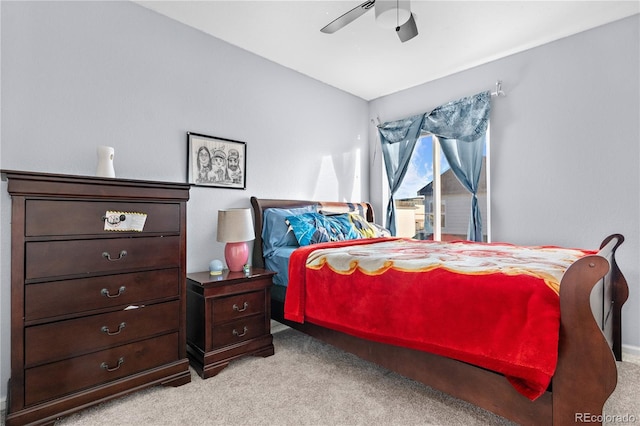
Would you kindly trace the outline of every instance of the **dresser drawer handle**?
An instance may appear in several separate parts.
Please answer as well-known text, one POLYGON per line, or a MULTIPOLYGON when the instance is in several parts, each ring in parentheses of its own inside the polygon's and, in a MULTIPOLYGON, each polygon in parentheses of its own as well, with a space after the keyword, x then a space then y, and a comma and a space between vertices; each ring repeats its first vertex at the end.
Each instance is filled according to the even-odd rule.
POLYGON ((241 308, 239 308, 237 304, 234 304, 232 308, 233 308, 234 311, 240 312, 244 312, 248 307, 248 302, 244 302, 243 307, 241 308))
POLYGON ((103 257, 110 261, 115 261, 120 260, 123 258, 127 255, 127 251, 126 250, 122 250, 119 254, 119 257, 117 258, 111 258, 110 254, 108 252, 104 252, 102 253, 102 257, 103 257))
POLYGON ((113 295, 110 294, 108 289, 104 288, 101 290, 101 294, 109 298, 114 298, 118 297, 125 292, 126 288, 125 286, 121 286, 119 289, 117 294, 113 295))
POLYGON ((245 326, 242 333, 240 333, 235 329, 232 330, 233 335, 237 337, 242 337, 246 335, 248 331, 248 328, 245 326))
POLYGON ((108 364, 106 362, 102 362, 100 366, 100 368, 110 372, 114 371, 120 368, 120 367, 124 362, 124 357, 120 357, 118 360, 117 366, 110 368, 108 364))
POLYGON ((126 322, 119 323, 118 330, 114 332, 110 332, 109 328, 106 326, 102 326, 100 330, 110 336, 116 335, 120 333, 125 327, 126 326, 126 322))

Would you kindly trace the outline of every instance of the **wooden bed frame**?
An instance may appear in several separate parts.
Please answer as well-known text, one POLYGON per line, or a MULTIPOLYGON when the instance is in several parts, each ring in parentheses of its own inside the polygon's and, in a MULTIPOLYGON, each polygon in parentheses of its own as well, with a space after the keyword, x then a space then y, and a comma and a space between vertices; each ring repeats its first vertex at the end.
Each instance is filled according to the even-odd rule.
MULTIPOLYGON (((273 319, 390 370, 466 401, 523 425, 565 425, 585 422, 594 423, 602 413, 603 405, 617 385, 616 360, 621 360, 621 309, 628 297, 627 283, 615 260, 615 251, 624 240, 622 235, 614 234, 602 241, 600 255, 588 256, 577 261, 567 270, 562 279, 560 289, 561 320, 558 363, 550 388, 534 402, 522 395, 500 374, 452 359, 415 350, 365 340, 309 323, 301 324, 284 319, 284 303, 273 298, 271 311, 273 319)), ((317 203, 313 201, 295 200, 261 199, 251 196, 256 234, 253 250, 253 265, 263 267, 262 238, 263 211, 268 208, 289 208, 317 203)), ((374 211, 370 205, 366 220, 375 221, 374 211)), ((337 206, 346 206, 346 203, 328 203, 337 206)))

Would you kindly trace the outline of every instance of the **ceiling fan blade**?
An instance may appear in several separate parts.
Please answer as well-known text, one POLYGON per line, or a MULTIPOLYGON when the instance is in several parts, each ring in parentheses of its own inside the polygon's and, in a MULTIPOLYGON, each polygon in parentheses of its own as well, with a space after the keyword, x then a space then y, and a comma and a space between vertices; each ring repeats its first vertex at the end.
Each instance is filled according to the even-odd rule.
POLYGON ((413 38, 418 35, 418 32, 416 24, 413 13, 411 13, 410 17, 405 23, 400 26, 396 28, 396 31, 401 41, 401 42, 405 42, 413 38))
POLYGON ((324 33, 331 34, 345 26, 361 16, 374 6, 375 0, 368 0, 344 14, 339 17, 321 29, 320 31, 324 33))

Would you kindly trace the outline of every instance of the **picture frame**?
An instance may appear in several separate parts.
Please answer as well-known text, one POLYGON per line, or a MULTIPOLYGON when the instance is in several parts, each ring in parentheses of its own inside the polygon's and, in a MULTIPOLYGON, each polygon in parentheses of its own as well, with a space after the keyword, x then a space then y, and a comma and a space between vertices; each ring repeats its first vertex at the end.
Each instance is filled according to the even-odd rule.
POLYGON ((201 134, 197 133, 187 132, 188 152, 187 182, 192 185, 235 189, 246 189, 246 143, 240 141, 201 134))

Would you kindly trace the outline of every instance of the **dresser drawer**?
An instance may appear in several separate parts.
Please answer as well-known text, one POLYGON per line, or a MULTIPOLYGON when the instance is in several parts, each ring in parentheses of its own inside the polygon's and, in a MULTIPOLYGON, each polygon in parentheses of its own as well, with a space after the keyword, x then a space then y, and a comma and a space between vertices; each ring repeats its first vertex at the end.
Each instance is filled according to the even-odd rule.
POLYGON ((178 267, 180 263, 180 237, 175 235, 170 237, 146 237, 59 241, 33 242, 26 243, 25 276, 26 280, 61 276, 68 276, 119 272, 145 268, 168 267, 178 267))
POLYGON ((170 334, 117 347, 94 353, 25 370, 25 405, 32 405, 121 378, 152 368, 175 361, 179 360, 179 342, 178 333, 170 334))
POLYGON ((178 301, 165 303, 76 319, 29 327, 25 328, 25 366, 29 367, 111 347, 161 334, 178 331, 180 305, 178 301))
POLYGON ((104 231, 104 217, 107 211, 143 213, 148 215, 142 233, 162 232, 167 233, 178 233, 180 224, 180 205, 176 203, 150 203, 103 201, 41 200, 27 200, 25 214, 26 218, 25 231, 26 236, 84 235, 89 234, 102 234, 118 232, 116 231, 104 231))
POLYGON ((212 323, 215 325, 240 318, 265 312, 265 294, 263 290, 231 296, 218 298, 213 299, 213 319, 212 323))
POLYGON ((25 320, 29 321, 59 316, 78 314, 95 310, 118 306, 137 305, 152 301, 179 297, 180 280, 178 267, 151 271, 58 281, 25 285, 25 320))
POLYGON ((258 316, 247 317, 240 320, 217 326, 213 329, 212 344, 213 345, 211 349, 217 348, 240 342, 261 336, 267 333, 265 326, 265 315, 256 315, 258 316))

